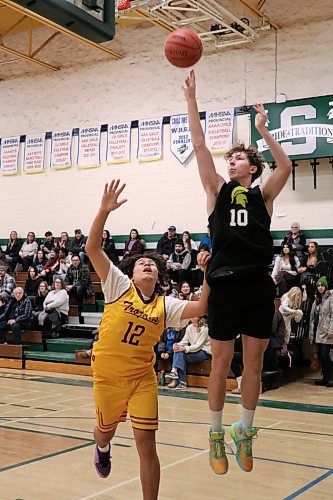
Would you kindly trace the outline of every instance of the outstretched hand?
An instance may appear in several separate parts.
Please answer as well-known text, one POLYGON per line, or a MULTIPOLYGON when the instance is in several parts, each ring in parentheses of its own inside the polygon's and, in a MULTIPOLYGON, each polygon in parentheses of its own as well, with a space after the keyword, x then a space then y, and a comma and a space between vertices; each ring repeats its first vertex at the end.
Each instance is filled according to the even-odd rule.
POLYGON ((119 179, 115 180, 113 179, 109 186, 106 182, 104 189, 104 191, 101 202, 101 210, 106 212, 110 212, 115 210, 119 208, 123 204, 127 201, 127 199, 117 200, 127 184, 123 183, 119 188, 120 181, 119 179))
POLYGON ((195 73, 193 69, 192 68, 189 75, 185 80, 182 87, 185 95, 185 97, 187 100, 192 98, 196 99, 196 84, 195 73))
POLYGON ((258 113, 255 117, 255 126, 259 132, 260 128, 261 130, 266 127, 265 126, 268 120, 268 117, 265 110, 263 105, 259 103, 256 103, 253 107, 253 109, 258 113))

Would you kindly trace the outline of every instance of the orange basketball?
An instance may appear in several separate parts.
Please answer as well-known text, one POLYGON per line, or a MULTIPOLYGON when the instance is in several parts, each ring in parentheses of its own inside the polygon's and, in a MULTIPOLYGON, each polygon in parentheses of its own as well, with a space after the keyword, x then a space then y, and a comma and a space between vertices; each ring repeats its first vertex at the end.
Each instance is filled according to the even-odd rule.
POLYGON ((166 38, 164 48, 166 57, 171 64, 177 67, 186 68, 192 66, 199 61, 202 55, 203 47, 201 40, 195 32, 186 28, 181 28, 170 33, 166 38))

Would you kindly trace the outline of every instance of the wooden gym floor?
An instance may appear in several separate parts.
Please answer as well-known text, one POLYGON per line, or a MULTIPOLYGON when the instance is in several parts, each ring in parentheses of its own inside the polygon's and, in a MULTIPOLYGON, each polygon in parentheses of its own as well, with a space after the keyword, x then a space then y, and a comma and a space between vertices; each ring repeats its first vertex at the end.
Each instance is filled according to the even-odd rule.
MULTIPOLYGON (((208 419, 206 391, 192 390, 178 392, 161 389, 159 399, 160 429, 157 435, 158 449, 162 469, 160 495, 161 500, 294 499, 333 499, 333 389, 315 387, 309 378, 262 395, 256 415, 255 425, 262 428, 254 444, 255 468, 249 475, 238 468, 234 457, 229 455, 230 469, 225 477, 216 476, 209 470, 207 443, 208 419)), ((113 468, 111 476, 105 480, 98 478, 93 466, 94 451, 92 433, 95 419, 91 378, 2 369, 0 373, 0 500, 83 500, 94 499, 135 500, 141 498, 138 459, 129 422, 119 425, 113 445, 113 468)), ((239 418, 239 397, 229 395, 224 412, 224 421, 228 436, 229 425, 239 418)))

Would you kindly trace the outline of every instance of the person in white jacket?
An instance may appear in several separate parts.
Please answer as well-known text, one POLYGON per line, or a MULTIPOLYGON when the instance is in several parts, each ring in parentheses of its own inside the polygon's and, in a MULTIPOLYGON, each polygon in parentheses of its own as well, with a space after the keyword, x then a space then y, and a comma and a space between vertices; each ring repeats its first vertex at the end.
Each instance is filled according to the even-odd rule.
POLYGON ((299 287, 293 287, 286 293, 282 296, 280 305, 279 310, 283 317, 285 324, 284 348, 285 350, 290 340, 291 332, 291 321, 294 320, 297 322, 300 322, 303 316, 303 312, 301 308, 302 304, 307 300, 306 286, 302 285, 303 292, 299 287))
POLYGON ((191 318, 191 324, 187 326, 184 337, 179 343, 175 343, 173 347, 174 352, 171 372, 165 377, 172 380, 168 387, 179 389, 186 389, 186 367, 187 363, 198 363, 211 358, 211 347, 208 332, 208 328, 203 318, 191 318))
POLYGON ((39 314, 38 319, 40 325, 43 326, 51 324, 52 333, 49 335, 53 337, 58 337, 61 326, 67 322, 69 309, 69 296, 64 287, 64 281, 60 278, 56 278, 53 284, 53 288, 46 297, 43 304, 43 311, 39 314))

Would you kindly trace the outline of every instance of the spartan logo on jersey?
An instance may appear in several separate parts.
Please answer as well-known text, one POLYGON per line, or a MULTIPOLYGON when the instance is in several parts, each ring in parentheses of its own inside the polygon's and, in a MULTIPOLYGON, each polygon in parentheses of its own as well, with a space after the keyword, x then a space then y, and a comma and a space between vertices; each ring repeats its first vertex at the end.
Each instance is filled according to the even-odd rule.
POLYGON ((232 190, 231 197, 231 204, 241 205, 242 207, 246 208, 246 206, 248 202, 246 193, 248 192, 248 188, 241 186, 237 186, 232 190))

